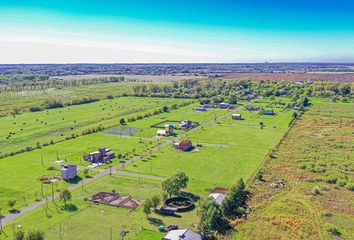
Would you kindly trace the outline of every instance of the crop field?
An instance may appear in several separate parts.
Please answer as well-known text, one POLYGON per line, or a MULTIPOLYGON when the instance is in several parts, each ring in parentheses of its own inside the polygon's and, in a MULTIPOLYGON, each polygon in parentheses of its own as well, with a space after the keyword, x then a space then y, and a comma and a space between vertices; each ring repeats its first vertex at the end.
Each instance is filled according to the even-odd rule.
POLYGON ((159 233, 157 229, 159 225, 179 224, 187 227, 194 228, 193 223, 196 219, 195 212, 185 213, 181 214, 180 217, 164 217, 152 213, 149 220, 145 217, 141 207, 133 211, 126 209, 94 204, 83 199, 102 191, 110 192, 114 190, 119 193, 129 195, 142 200, 146 199, 154 194, 159 194, 161 191, 161 183, 160 181, 121 176, 113 174, 105 177, 95 182, 84 186, 84 189, 79 189, 73 192, 73 199, 71 202, 77 209, 71 212, 64 211, 60 208, 61 203, 54 204, 49 202, 47 214, 44 207, 36 208, 32 213, 19 218, 11 225, 5 228, 4 231, 10 240, 13 233, 13 226, 19 224, 25 228, 29 228, 40 225, 45 232, 46 239, 59 239, 61 234, 62 239, 77 239, 77 235, 84 236, 87 240, 105 239, 109 239, 111 231, 114 239, 119 238, 119 232, 128 229, 129 233, 125 239, 143 239, 152 236, 159 238, 163 237, 163 233, 159 233))
POLYGON ((267 159, 262 168, 264 172, 264 181, 254 180, 250 185, 250 189, 253 196, 249 204, 253 208, 247 220, 242 222, 237 226, 238 232, 234 239, 264 239, 264 235, 272 239, 354 239, 354 207, 353 203, 354 195, 354 178, 353 151, 354 131, 353 112, 354 104, 331 103, 322 101, 313 101, 314 105, 297 121, 284 140, 274 152, 272 158, 267 159), (271 188, 270 183, 277 183, 280 179, 286 182, 285 188, 271 188))
POLYGON ((74 135, 81 135, 83 131, 94 128, 118 125, 120 117, 127 117, 134 114, 143 112, 143 113, 158 109, 165 105, 170 106, 170 105, 184 102, 187 100, 177 99, 148 98, 120 97, 122 98, 109 99, 89 104, 85 104, 37 112, 25 113, 20 115, 4 117, 0 118, 1 123, 0 134, 0 146, 1 144, 0 154, 4 154, 28 148, 33 148, 39 145, 48 144, 51 142, 58 142, 74 135))

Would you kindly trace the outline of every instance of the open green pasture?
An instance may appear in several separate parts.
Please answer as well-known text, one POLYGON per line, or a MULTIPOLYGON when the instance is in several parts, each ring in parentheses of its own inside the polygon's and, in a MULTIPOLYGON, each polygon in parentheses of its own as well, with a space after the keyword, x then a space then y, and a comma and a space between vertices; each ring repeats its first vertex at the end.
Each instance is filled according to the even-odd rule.
MULTIPOLYGON (((260 128, 255 126, 224 124, 216 124, 204 127, 200 130, 186 137, 191 140, 195 144, 200 143, 203 147, 197 147, 197 149, 189 152, 184 152, 174 149, 171 145, 148 157, 126 167, 127 171, 165 177, 170 175, 178 169, 185 171, 190 178, 190 182, 188 190, 194 193, 206 195, 211 189, 217 186, 222 187, 230 187, 241 177, 247 179, 254 173, 267 154, 278 142, 286 131, 286 127, 289 123, 291 116, 287 111, 274 116, 274 124, 276 128, 270 127, 260 128)), ((230 114, 224 118, 231 118, 230 114)))
POLYGON ((60 141, 72 136, 72 134, 76 134, 81 135, 84 130, 95 128, 99 126, 107 126, 118 125, 120 117, 125 117, 154 110, 160 108, 165 105, 171 105, 181 103, 187 100, 179 99, 147 98, 122 97, 121 98, 109 99, 93 103, 48 110, 39 112, 24 113, 15 117, 11 116, 0 118, 1 125, 0 132, 0 154, 8 153, 29 147, 34 147, 40 144, 60 141))
MULTIPOLYGON (((41 191, 41 185, 39 178, 44 175, 51 177, 60 175, 60 163, 56 163, 57 157, 62 160, 66 159, 69 163, 79 165, 79 175, 83 177, 82 171, 89 163, 81 159, 84 153, 95 151, 101 146, 108 148, 112 148, 117 154, 125 154, 129 157, 149 150, 158 143, 151 140, 141 140, 137 138, 126 138, 115 135, 102 133, 96 133, 84 136, 78 138, 65 141, 29 152, 27 152, 10 157, 4 158, 0 160, 0 174, 1 178, 0 185, 0 205, 4 208, 4 212, 7 212, 7 200, 12 199, 17 200, 16 208, 20 209, 26 205, 35 202, 36 196, 42 200, 41 191), (48 167, 55 167, 55 170, 48 170, 48 167)), ((58 181, 55 185, 55 189, 59 190, 69 186, 69 184, 63 181, 58 181)), ((44 185, 44 194, 51 194, 51 186, 44 185)), ((91 175, 93 175, 98 171, 107 166, 102 166, 96 170, 92 170, 91 175)), ((119 164, 118 159, 114 159, 112 165, 119 164)))
MULTIPOLYGON (((203 123, 211 121, 216 117, 224 114, 227 110, 214 109, 204 112, 194 112, 192 108, 199 104, 191 105, 185 107, 179 109, 146 118, 142 120, 127 124, 129 125, 127 126, 140 129, 141 131, 132 134, 133 136, 144 137, 152 137, 156 135, 158 128, 151 128, 150 126, 161 122, 167 120, 179 121, 186 120, 190 120, 193 122, 203 123)), ((183 130, 176 130, 176 134, 183 133, 183 130)), ((173 123, 178 124, 179 123, 173 123)))
POLYGON ((13 111, 13 108, 16 107, 23 111, 27 111, 31 107, 45 107, 48 102, 56 100, 57 101, 61 101, 65 103, 69 103, 74 100, 79 100, 85 97, 97 98, 101 99, 105 99, 108 95, 119 96, 125 93, 128 94, 133 93, 133 86, 141 83, 129 82, 115 82, 113 83, 103 83, 86 85, 74 86, 63 86, 59 88, 50 88, 39 90, 16 91, 6 92, 2 92, 0 95, 0 115, 6 115, 13 111))
POLYGON ((22 216, 3 229, 7 236, 3 239, 12 239, 13 230, 20 223, 24 230, 41 228, 45 233, 45 238, 49 240, 59 239, 60 231, 62 239, 78 239, 78 237, 90 240, 103 239, 109 239, 111 228, 113 239, 118 239, 120 230, 128 230, 129 233, 125 239, 154 239, 163 237, 163 233, 158 232, 158 225, 164 225, 177 224, 181 227, 193 228, 196 220, 195 211, 181 214, 180 217, 170 217, 158 215, 153 212, 150 216, 150 220, 148 220, 143 212, 141 207, 133 211, 126 209, 94 204, 84 199, 102 191, 110 192, 114 190, 119 193, 125 195, 129 195, 137 199, 145 200, 155 194, 161 194, 161 182, 153 180, 141 179, 116 175, 109 175, 99 180, 86 185, 83 190, 79 189, 73 192, 73 200, 70 202, 75 205, 78 209, 73 212, 63 211, 61 208, 63 204, 57 200, 55 204, 49 202, 47 214, 44 206, 38 208, 26 215, 22 216))

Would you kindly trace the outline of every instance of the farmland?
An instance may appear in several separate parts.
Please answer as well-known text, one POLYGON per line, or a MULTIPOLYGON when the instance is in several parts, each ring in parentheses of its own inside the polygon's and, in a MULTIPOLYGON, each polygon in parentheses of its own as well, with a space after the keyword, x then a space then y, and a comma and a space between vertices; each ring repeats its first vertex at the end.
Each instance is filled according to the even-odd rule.
MULTIPOLYGON (((186 190, 200 197, 205 197, 213 187, 230 187, 241 177, 248 180, 259 166, 262 160, 282 136, 291 118, 292 111, 283 111, 279 108, 279 113, 272 117, 263 117, 256 113, 248 114, 243 110, 236 110, 244 114, 249 124, 234 124, 229 120, 233 111, 216 109, 205 112, 195 112, 191 110, 193 105, 181 108, 130 123, 126 127, 140 129, 144 131, 121 136, 102 132, 72 139, 29 152, 6 158, 2 160, 2 175, 8 180, 3 183, 3 206, 9 198, 17 199, 17 205, 19 209, 34 202, 35 194, 41 198, 41 185, 37 178, 43 175, 53 175, 60 174, 58 170, 47 170, 49 166, 54 166, 57 156, 79 166, 79 176, 83 178, 82 169, 89 164, 81 160, 83 153, 95 150, 95 146, 104 146, 111 147, 118 153, 130 152, 126 158, 145 153, 164 140, 152 138, 157 128, 150 129, 149 126, 164 119, 190 119, 203 125, 198 130, 188 136, 195 144, 199 143, 203 146, 198 151, 182 152, 172 149, 170 143, 158 151, 126 166, 124 170, 138 175, 132 178, 116 175, 108 176, 85 186, 85 191, 75 189, 73 202, 79 209, 73 213, 62 212, 51 204, 50 219, 46 218, 46 213, 40 208, 16 220, 21 225, 31 227, 31 221, 35 216, 41 223, 48 239, 55 239, 59 231, 59 225, 63 236, 67 239, 77 231, 85 229, 94 221, 101 218, 101 224, 92 229, 89 235, 93 238, 108 236, 111 226, 117 233, 118 229, 127 228, 131 233, 128 239, 137 237, 164 236, 155 231, 157 226, 150 222, 145 218, 141 208, 128 214, 126 209, 112 209, 106 206, 96 206, 82 200, 95 193, 98 189, 110 191, 115 188, 118 192, 126 193, 145 199, 155 193, 161 193, 160 181, 139 179, 138 174, 165 178, 172 174, 179 169, 185 171, 190 177, 190 184, 186 190), (266 126, 263 130, 258 127, 259 121, 264 121, 266 126), (17 165, 16 175, 7 174, 17 165), (118 221, 120 225, 112 224, 114 219, 125 219, 118 221), (82 228, 71 228, 80 223, 82 228), (219 119, 219 124, 214 124, 215 118, 219 119), (25 169, 34 169, 29 174, 25 169), (13 189, 6 189, 12 183, 13 189), (145 230, 139 231, 142 225, 145 230), (273 141, 265 141, 269 137, 273 141), (145 190, 134 191, 141 188, 145 190)), ((179 223, 185 227, 194 228, 196 212, 182 214, 182 219, 168 218, 153 213, 152 218, 166 224, 179 223)), ((56 192, 70 185, 64 182, 60 182, 55 185, 56 192)), ((44 186, 44 195, 51 195, 51 190, 50 186, 44 186)), ((98 168, 90 173, 94 175, 99 172, 98 168)), ((179 132, 181 136, 189 133, 179 132)), ((114 160, 113 165, 119 163, 114 160)), ((11 235, 11 230, 6 232, 11 235)))
POLYGON ((2 146, 0 155, 28 148, 34 148, 39 145, 48 144, 52 142, 57 142, 77 135, 81 135, 83 131, 90 129, 99 127, 104 128, 117 125, 119 124, 119 119, 137 115, 159 109, 164 105, 168 106, 185 102, 187 100, 177 99, 169 99, 149 98, 149 102, 146 98, 127 98, 108 99, 98 102, 43 111, 30 113, 24 113, 20 115, 13 116, 1 117, 0 142, 2 146))
MULTIPOLYGON (((353 235, 350 215, 353 179, 352 151, 353 105, 350 101, 350 88, 339 86, 333 90, 341 94, 329 102, 328 98, 309 97, 312 85, 299 85, 284 83, 257 83, 246 81, 211 81, 203 79, 170 83, 167 88, 157 85, 145 92, 135 87, 132 96, 116 96, 89 103, 9 115, 1 118, 0 141, 3 157, 0 161, 0 204, 5 224, 1 239, 12 239, 17 225, 25 229, 39 229, 44 231, 45 239, 76 239, 80 234, 87 239, 116 239, 121 229, 130 231, 125 239, 158 239, 165 235, 158 227, 173 224, 198 231, 198 206, 215 187, 230 189, 242 178, 251 194, 244 211, 248 216, 229 220, 236 231, 221 236, 226 239, 262 239, 264 232, 269 236, 276 238, 330 239, 336 235, 350 239, 353 235), (150 213, 145 212, 145 204, 154 196, 164 197, 167 192, 163 187, 163 182, 180 170, 188 176, 188 183, 177 195, 187 195, 195 201, 197 209, 171 216, 161 214, 153 209, 150 213), (87 199, 99 192, 119 193, 141 200, 143 205, 134 210, 93 203, 87 199), (83 160, 83 155, 96 150, 100 147, 111 148, 117 155, 110 163, 97 166, 83 160), (42 180, 61 176, 61 164, 75 164, 78 168, 77 177, 71 181, 56 180, 51 184, 42 180), (175 124, 174 134, 164 137, 156 137, 157 130, 164 129, 165 124, 175 124), (182 140, 192 140, 193 148, 187 151, 176 149, 173 144, 182 140), (67 206, 58 195, 68 188, 72 195, 72 199, 67 206), (236 108, 224 109, 218 108, 218 102, 232 100, 236 108), (203 111, 193 111, 203 103, 211 103, 216 106, 203 111), (179 128, 181 120, 191 120, 194 124, 188 129, 179 128), (281 180, 287 183, 285 188, 273 188, 269 186, 281 180), (239 91, 237 96, 221 93, 231 89, 239 91), (240 121, 232 118, 234 113, 242 115, 240 121), (273 115, 264 115, 263 110, 275 111, 273 115), (215 93, 211 99, 197 97, 206 95, 215 93), (245 110, 250 105, 262 110, 245 110), (252 230, 259 225, 265 226, 256 231, 252 230), (15 201, 15 206, 11 206, 10 201, 15 201)), ((102 83, 98 85, 129 84, 123 83, 102 83)), ((114 94, 105 88, 101 94, 114 94)), ((44 104, 45 100, 39 98, 38 103, 44 104)), ((323 88, 318 91, 329 92, 323 88)))

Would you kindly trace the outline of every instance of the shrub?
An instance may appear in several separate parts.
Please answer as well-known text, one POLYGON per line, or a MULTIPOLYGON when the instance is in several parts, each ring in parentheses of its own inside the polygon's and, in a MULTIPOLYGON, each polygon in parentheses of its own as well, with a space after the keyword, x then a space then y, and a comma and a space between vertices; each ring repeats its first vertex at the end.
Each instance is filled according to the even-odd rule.
POLYGON ((29 110, 32 112, 36 112, 41 111, 43 110, 39 107, 31 107, 29 110))
POLYGON ((318 186, 314 186, 316 187, 313 187, 312 192, 314 195, 318 195, 321 194, 320 189, 318 186))
POLYGON ((328 230, 332 235, 339 236, 341 235, 341 232, 334 226, 330 227, 328 230))

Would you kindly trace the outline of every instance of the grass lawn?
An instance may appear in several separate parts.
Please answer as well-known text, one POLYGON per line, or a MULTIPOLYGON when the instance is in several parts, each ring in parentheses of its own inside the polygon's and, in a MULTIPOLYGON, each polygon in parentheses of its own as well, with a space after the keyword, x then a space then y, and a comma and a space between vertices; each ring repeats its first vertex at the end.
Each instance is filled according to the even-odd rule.
MULTIPOLYGON (((214 186, 225 187, 229 187, 242 177, 246 179, 252 175, 256 170, 269 151, 276 145, 283 135, 291 118, 290 112, 283 112, 272 118, 274 120, 267 119, 270 125, 278 126, 275 128, 267 126, 264 129, 254 126, 226 124, 227 120, 220 120, 226 122, 223 124, 216 124, 205 127, 187 137, 195 143, 201 143, 203 147, 190 152, 183 152, 172 148, 172 146, 167 146, 153 155, 129 165, 125 169, 132 172, 166 177, 172 174, 178 169, 185 171, 190 179, 188 190, 197 194, 205 194, 211 190, 214 186)), ((254 117, 254 122, 259 121, 254 117)))
MULTIPOLYGON (((119 136, 100 132, 69 140, 28 152, 5 158, 0 160, 0 175, 2 180, 0 182, 0 205, 4 207, 4 212, 8 211, 6 203, 8 199, 17 199, 16 207, 19 208, 23 207, 27 204, 33 203, 37 195, 41 199, 41 184, 38 179, 43 175, 52 176, 60 175, 60 163, 55 163, 58 155, 61 160, 65 159, 72 164, 79 165, 79 175, 83 177, 82 171, 89 163, 81 159, 83 154, 97 150, 101 146, 113 149, 117 155, 129 153, 127 157, 146 151, 157 144, 154 140, 142 140, 142 142, 137 138, 124 138, 119 136), (55 170, 47 170, 51 166, 55 167, 55 170)), ((56 189, 61 189, 70 185, 63 181, 59 181, 56 185, 56 189)), ((48 191, 51 192, 51 187, 44 184, 44 192, 48 191)), ((120 163, 118 159, 113 160, 113 165, 120 163)), ((95 174, 101 167, 97 170, 93 170, 91 174, 95 174)))
POLYGON ((142 200, 146 199, 154 194, 160 194, 161 190, 161 182, 152 180, 133 178, 116 175, 107 176, 95 182, 84 186, 84 190, 76 190, 73 194, 73 200, 70 202, 77 207, 77 211, 72 212, 64 211, 60 208, 63 204, 56 201, 56 205, 49 203, 48 217, 46 216, 45 207, 43 206, 26 215, 19 218, 10 225, 6 226, 4 230, 8 237, 4 237, 4 239, 12 239, 13 227, 21 224, 24 229, 42 229, 45 233, 46 239, 59 239, 60 230, 63 239, 78 239, 78 236, 91 240, 102 239, 109 239, 111 228, 114 239, 117 239, 121 230, 128 230, 129 233, 125 239, 153 239, 160 238, 164 235, 158 232, 158 226, 163 225, 178 224, 182 227, 187 227, 192 228, 196 220, 195 211, 181 214, 181 218, 173 217, 165 217, 153 213, 148 220, 142 211, 141 207, 134 211, 122 208, 118 208, 102 205, 96 205, 84 200, 85 197, 89 197, 98 192, 102 191, 106 191, 110 192, 114 190, 121 194, 126 194, 142 200))
POLYGON ((88 104, 79 105, 56 109, 47 110, 39 112, 32 112, 24 113, 20 115, 3 117, 1 118, 0 141, 0 155, 29 147, 34 147, 38 144, 48 143, 52 141, 56 142, 60 140, 64 140, 74 134, 81 135, 83 131, 94 127, 103 126, 111 126, 118 125, 121 117, 125 117, 151 111, 155 109, 160 109, 165 105, 169 106, 178 103, 187 102, 183 99, 153 98, 119 97, 121 98, 110 99, 88 104))

